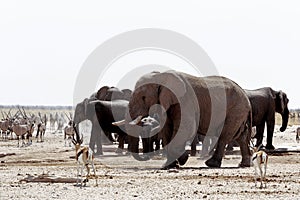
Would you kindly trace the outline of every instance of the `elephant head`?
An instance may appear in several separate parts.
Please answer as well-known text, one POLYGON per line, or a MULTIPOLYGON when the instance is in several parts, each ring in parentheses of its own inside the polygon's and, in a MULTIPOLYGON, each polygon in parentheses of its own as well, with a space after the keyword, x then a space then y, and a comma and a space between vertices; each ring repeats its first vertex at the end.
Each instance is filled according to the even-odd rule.
POLYGON ((135 119, 139 116, 145 117, 149 115, 149 111, 151 107, 157 104, 160 104, 164 110, 168 110, 171 105, 178 103, 178 98, 182 97, 186 93, 186 89, 185 84, 181 78, 174 73, 165 73, 153 72, 146 75, 139 79, 140 80, 136 83, 135 90, 133 91, 131 99, 129 103, 129 111, 131 118, 135 119))
MULTIPOLYGON (((146 117, 153 114, 157 113, 160 118, 160 122, 163 129, 166 119, 166 115, 164 111, 166 111, 173 105, 179 103, 177 99, 183 97, 186 92, 186 87, 184 81, 175 73, 170 72, 166 73, 152 72, 152 73, 145 75, 139 79, 132 94, 129 104, 129 115, 126 115, 126 120, 127 124, 126 129, 129 136, 130 134, 130 140, 129 140, 131 149, 130 149, 133 154, 134 158, 138 160, 142 160, 146 157, 141 157, 138 153, 138 148, 139 138, 138 138, 142 131, 142 127, 140 125, 140 121, 146 117), (160 104, 160 106, 156 105, 160 104)), ((170 130, 168 134, 172 134, 172 130, 170 130)))
POLYGON ((77 124, 78 124, 83 121, 87 119, 91 120, 92 115, 87 112, 87 107, 90 101, 96 100, 92 98, 85 98, 84 100, 76 105, 74 117, 74 123, 77 124))
POLYGON ((280 113, 282 117, 282 125, 280 129, 281 132, 285 131, 287 127, 289 117, 289 113, 288 104, 289 100, 284 92, 280 91, 278 92, 276 92, 275 103, 276 108, 276 112, 280 113))

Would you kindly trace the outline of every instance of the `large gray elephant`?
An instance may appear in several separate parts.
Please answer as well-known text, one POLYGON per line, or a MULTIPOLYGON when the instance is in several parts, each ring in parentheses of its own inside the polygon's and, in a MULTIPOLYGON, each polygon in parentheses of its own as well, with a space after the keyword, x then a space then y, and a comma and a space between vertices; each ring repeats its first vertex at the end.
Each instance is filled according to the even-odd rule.
POLYGON ((289 100, 284 92, 280 91, 275 91, 269 87, 259 88, 261 89, 251 90, 245 90, 248 97, 250 101, 252 108, 252 115, 253 121, 252 126, 256 126, 256 133, 255 138, 257 138, 256 147, 262 144, 265 125, 267 123, 267 140, 266 149, 274 150, 275 148, 272 143, 275 121, 275 112, 279 113, 282 117, 282 125, 280 129, 281 132, 285 131, 287 127, 289 117, 289 113, 288 104, 289 100))
POLYGON ((142 76, 137 82, 129 103, 129 115, 126 116, 126 126, 129 139, 130 149, 133 153, 134 158, 140 160, 146 160, 150 158, 146 155, 140 155, 138 152, 139 135, 141 131, 140 127, 132 124, 138 124, 138 120, 149 115, 153 106, 159 104, 164 112, 159 117, 165 119, 160 132, 166 150, 167 160, 163 168, 173 168, 185 164, 188 158, 185 148, 186 142, 194 139, 196 133, 206 135, 206 138, 217 138, 216 150, 211 158, 205 162, 208 167, 220 167, 226 145, 233 140, 237 139, 241 147, 242 161, 239 166, 250 166, 250 150, 248 145, 250 141, 251 129, 251 108, 249 100, 244 91, 234 82, 224 77, 214 76, 200 78, 180 72, 172 71, 162 73, 154 72, 142 76))

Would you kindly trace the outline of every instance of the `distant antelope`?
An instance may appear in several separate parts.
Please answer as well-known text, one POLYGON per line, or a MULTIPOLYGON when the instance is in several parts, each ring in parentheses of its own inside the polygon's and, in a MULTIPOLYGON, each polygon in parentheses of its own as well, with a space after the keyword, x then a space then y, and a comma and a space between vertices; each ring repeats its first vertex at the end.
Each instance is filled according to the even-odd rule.
POLYGON ((268 160, 268 156, 266 152, 262 150, 260 150, 261 145, 258 147, 253 147, 253 152, 254 152, 252 156, 252 160, 255 170, 255 186, 257 186, 257 178, 260 177, 260 181, 261 183, 260 188, 264 187, 263 186, 263 180, 265 183, 265 188, 266 186, 266 173, 268 160))
POLYGON ((6 118, 6 119, 0 121, 0 131, 2 132, 2 136, 3 140, 5 137, 6 139, 9 131, 10 126, 12 125, 10 120, 6 118))
POLYGON ((55 130, 55 126, 56 118, 52 115, 54 114, 50 113, 50 120, 49 118, 50 122, 50 132, 54 131, 55 130))
MULTIPOLYGON (((19 143, 20 138, 19 137, 23 138, 22 139, 22 146, 25 145, 24 139, 25 134, 30 134, 31 134, 34 127, 34 124, 28 124, 30 125, 24 124, 20 124, 20 121, 19 120, 15 120, 12 124, 12 128, 13 132, 17 135, 18 141, 18 147, 20 146, 19 143)), ((31 140, 30 135, 26 138, 28 138, 28 144, 30 140, 30 138, 31 140)))
POLYGON ((75 158, 77 161, 77 184, 78 186, 79 178, 79 168, 81 168, 81 177, 83 176, 83 170, 84 166, 86 167, 87 171, 86 179, 84 180, 81 178, 81 188, 83 182, 86 184, 90 175, 90 169, 87 165, 91 164, 94 174, 96 181, 96 186, 97 184, 97 179, 94 164, 94 155, 92 149, 87 146, 81 146, 81 145, 83 142, 83 137, 82 135, 80 139, 79 137, 79 133, 78 133, 76 128, 75 125, 73 126, 76 136, 76 140, 74 137, 72 141, 72 142, 75 146, 75 158))
POLYGON ((69 120, 68 124, 64 129, 64 133, 65 147, 66 145, 66 141, 69 140, 69 147, 71 146, 71 142, 72 138, 74 138, 75 133, 74 126, 74 120, 73 122, 71 114, 69 118, 67 115, 66 115, 69 120))
POLYGON ((57 118, 58 116, 57 121, 57 132, 62 132, 62 131, 65 121, 64 117, 62 115, 60 116, 59 117, 57 113, 57 118))
POLYGON ((38 138, 39 134, 40 136, 40 142, 43 142, 44 140, 44 135, 46 131, 47 119, 46 115, 45 114, 43 118, 40 113, 40 112, 38 113, 39 117, 37 117, 37 135, 36 133, 37 143, 39 139, 38 138))
POLYGON ((298 144, 300 141, 300 127, 298 127, 296 131, 296 140, 298 144))

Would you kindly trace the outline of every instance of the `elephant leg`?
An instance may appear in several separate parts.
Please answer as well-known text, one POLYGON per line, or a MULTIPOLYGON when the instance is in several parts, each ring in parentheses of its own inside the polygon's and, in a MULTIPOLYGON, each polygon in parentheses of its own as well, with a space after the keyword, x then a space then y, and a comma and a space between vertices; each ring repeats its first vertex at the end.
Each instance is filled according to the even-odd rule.
POLYGON ((255 146, 257 147, 262 144, 264 131, 265 125, 265 123, 260 124, 262 125, 257 125, 256 128, 256 133, 255 138, 257 139, 256 144, 255 146))
POLYGON ((191 156, 195 156, 196 154, 196 145, 200 142, 198 140, 198 136, 196 135, 191 144, 191 156))
POLYGON ((237 140, 237 141, 239 144, 242 157, 242 160, 239 166, 242 167, 250 167, 251 159, 251 154, 249 146, 250 140, 250 134, 249 132, 248 134, 246 129, 245 132, 241 134, 241 135, 237 140))
POLYGON ((95 124, 94 126, 93 124, 92 128, 90 140, 89 146, 92 150, 93 152, 95 148, 96 143, 97 145, 97 152, 95 154, 99 155, 103 155, 102 145, 101 136, 102 132, 99 127, 98 129, 95 124))
POLYGON ((167 165, 171 164, 177 160, 180 165, 184 165, 188 159, 188 154, 185 149, 186 143, 186 142, 191 140, 191 139, 195 138, 196 134, 196 122, 194 121, 186 121, 182 122, 181 123, 180 118, 175 118, 173 121, 174 126, 173 127, 173 132, 171 141, 167 144, 166 149, 167 157, 167 161, 166 165, 167 165), (180 123, 187 124, 183 127, 179 128, 180 123))
POLYGON ((154 152, 154 145, 155 139, 151 139, 150 142, 150 152, 154 152))
POLYGON ((271 119, 268 119, 267 122, 267 140, 266 149, 270 150, 274 150, 275 148, 272 143, 273 135, 274 131, 275 121, 274 117, 271 117, 271 119))
POLYGON ((213 155, 210 159, 205 162, 205 163, 208 167, 219 168, 221 165, 222 159, 223 157, 226 144, 226 142, 222 139, 220 138, 217 143, 216 149, 213 155))
POLYGON ((119 143, 118 148, 122 150, 124 149, 125 139, 126 135, 122 134, 119 134, 119 143))
POLYGON ((149 144, 150 146, 149 142, 149 138, 142 138, 143 152, 144 153, 148 153, 149 151, 149 144))
POLYGON ((95 144, 95 131, 93 126, 92 128, 90 139, 89 146, 94 152, 95 144))
POLYGON ((155 140, 155 151, 159 151, 160 149, 160 141, 157 137, 155 140))
POLYGON ((234 148, 234 142, 231 142, 227 145, 226 150, 227 151, 233 151, 234 150, 233 146, 234 148))
POLYGON ((177 157, 173 155, 175 154, 171 151, 175 151, 175 149, 173 148, 177 148, 178 150, 178 147, 172 147, 174 146, 172 139, 172 136, 173 128, 168 127, 163 130, 162 130, 164 134, 163 135, 163 141, 165 152, 167 159, 166 163, 163 165, 162 169, 179 168, 178 162, 177 159, 180 155, 177 157), (172 133, 171 131, 172 129, 172 133))

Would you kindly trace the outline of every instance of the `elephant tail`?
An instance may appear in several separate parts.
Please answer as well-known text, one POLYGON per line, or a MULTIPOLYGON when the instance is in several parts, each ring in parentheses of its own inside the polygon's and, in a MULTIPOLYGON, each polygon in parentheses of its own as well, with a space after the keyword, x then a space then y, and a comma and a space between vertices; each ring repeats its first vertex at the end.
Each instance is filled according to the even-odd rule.
POLYGON ((250 143, 251 136, 252 132, 252 113, 251 109, 248 113, 246 120, 245 118, 244 120, 240 127, 234 136, 232 140, 239 140, 246 141, 250 143))
POLYGON ((246 123, 246 127, 248 130, 247 129, 248 133, 248 137, 250 138, 247 138, 247 141, 250 141, 252 137, 253 133, 252 132, 252 119, 253 121, 252 116, 252 110, 250 110, 248 114, 247 122, 246 123))

